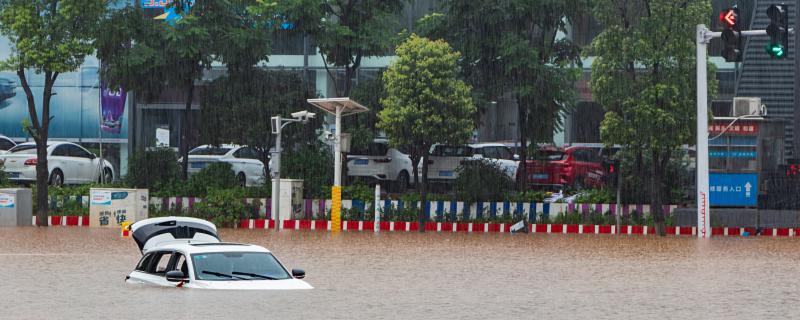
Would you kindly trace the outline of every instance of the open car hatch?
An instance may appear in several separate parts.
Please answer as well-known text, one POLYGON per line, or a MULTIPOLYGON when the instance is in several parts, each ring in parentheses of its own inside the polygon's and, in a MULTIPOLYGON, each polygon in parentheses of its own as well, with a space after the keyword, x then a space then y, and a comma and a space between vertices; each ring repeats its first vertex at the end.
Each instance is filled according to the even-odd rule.
POLYGON ((219 243, 220 241, 215 225, 207 221, 195 218, 185 217, 161 217, 143 220, 136 222, 130 226, 131 233, 141 252, 143 253, 153 248, 170 243, 219 243))

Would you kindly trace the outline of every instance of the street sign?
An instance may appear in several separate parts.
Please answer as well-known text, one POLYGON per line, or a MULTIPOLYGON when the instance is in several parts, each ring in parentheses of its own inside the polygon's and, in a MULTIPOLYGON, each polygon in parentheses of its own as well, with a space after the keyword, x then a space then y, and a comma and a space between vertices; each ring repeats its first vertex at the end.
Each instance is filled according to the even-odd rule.
POLYGON ((758 193, 758 174, 742 173, 711 173, 709 177, 710 183, 710 204, 714 206, 756 206, 758 193))

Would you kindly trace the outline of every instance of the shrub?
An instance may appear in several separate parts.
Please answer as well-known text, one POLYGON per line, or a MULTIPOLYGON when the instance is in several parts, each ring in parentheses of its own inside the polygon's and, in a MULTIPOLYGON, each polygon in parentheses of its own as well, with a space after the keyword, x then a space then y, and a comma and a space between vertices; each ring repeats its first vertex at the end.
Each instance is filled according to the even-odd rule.
POLYGON ((217 227, 231 227, 235 225, 236 221, 246 216, 248 209, 242 200, 243 196, 240 190, 230 189, 225 190, 219 189, 210 189, 207 195, 202 202, 196 204, 190 215, 213 222, 217 227))
POLYGON ((326 147, 319 144, 308 144, 302 146, 283 155, 281 160, 282 178, 286 178, 303 179, 303 194, 305 198, 330 198, 330 187, 333 182, 333 156, 325 149, 326 147))
POLYGON ((0 187, 10 186, 10 182, 4 170, 4 168, 2 164, 0 164, 0 187))
POLYGON ((179 165, 177 161, 177 155, 171 148, 159 148, 149 151, 139 150, 134 152, 129 159, 129 171, 124 180, 127 185, 137 188, 158 189, 164 185, 168 185, 177 179, 180 171, 179 165))
POLYGON ((502 200, 508 193, 513 191, 514 187, 514 183, 496 162, 487 160, 472 160, 465 161, 457 168, 457 177, 454 183, 454 190, 456 195, 459 200, 468 202, 485 201, 493 201, 502 200))

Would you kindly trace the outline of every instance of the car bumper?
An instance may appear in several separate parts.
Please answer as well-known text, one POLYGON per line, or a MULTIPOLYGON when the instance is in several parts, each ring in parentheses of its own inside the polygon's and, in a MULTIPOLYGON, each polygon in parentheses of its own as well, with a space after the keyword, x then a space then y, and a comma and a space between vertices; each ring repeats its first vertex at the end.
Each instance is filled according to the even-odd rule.
POLYGON ((36 172, 35 167, 31 166, 33 167, 21 170, 9 170, 5 172, 10 181, 15 182, 31 182, 36 180, 36 172))

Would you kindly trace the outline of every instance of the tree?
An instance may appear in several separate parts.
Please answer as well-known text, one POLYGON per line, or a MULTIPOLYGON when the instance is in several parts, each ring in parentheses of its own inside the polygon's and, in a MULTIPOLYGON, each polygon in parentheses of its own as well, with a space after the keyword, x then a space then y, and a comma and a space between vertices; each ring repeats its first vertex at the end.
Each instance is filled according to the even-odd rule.
MULTIPOLYGON (((175 0, 170 4, 182 18, 167 23, 147 18, 137 1, 136 7, 128 7, 112 14, 103 23, 104 33, 100 40, 98 55, 105 64, 102 72, 103 80, 108 82, 110 86, 141 91, 150 98, 158 96, 164 88, 175 88, 183 91, 185 98, 183 120, 181 131, 180 156, 185 160, 193 143, 193 136, 191 111, 197 83, 214 60, 223 63, 231 73, 244 73, 250 70, 259 62, 267 59, 271 46, 269 34, 276 26, 276 15, 267 9, 251 7, 252 1, 240 0, 175 0)), ((184 161, 181 178, 187 179, 188 162, 184 161)))
MULTIPOLYGON (((527 142, 552 142, 553 133, 563 128, 563 115, 570 111, 574 103, 575 91, 573 85, 581 71, 573 66, 580 64, 579 48, 567 37, 559 37, 558 33, 568 34, 568 22, 583 15, 587 0, 557 0, 535 1, 525 0, 491 1, 447 0, 442 2, 444 14, 428 15, 419 21, 418 28, 431 37, 444 38, 463 54, 461 65, 464 76, 477 92, 476 101, 496 100, 509 93, 516 101, 520 147, 520 157, 524 163, 527 158, 527 142)), ((519 170, 518 189, 526 188, 526 165, 520 165, 519 170)))
MULTIPOLYGON (((605 143, 624 145, 637 155, 637 166, 640 175, 649 179, 649 195, 652 213, 658 233, 664 235, 664 214, 662 207, 664 196, 669 191, 664 188, 664 178, 671 158, 682 144, 691 144, 694 138, 695 108, 695 29, 698 22, 707 20, 711 11, 710 2, 703 0, 598 0, 594 9, 595 16, 604 27, 603 32, 594 39, 589 52, 597 57, 592 65, 591 89, 596 99, 607 110, 601 125, 601 137, 605 143), (650 168, 644 168, 642 164, 645 157, 649 158, 650 168)), ((709 92, 716 92, 713 66, 709 66, 709 92)))
MULTIPOLYGON (((238 73, 230 73, 209 83, 201 95, 200 100, 202 107, 199 126, 201 143, 216 145, 227 143, 235 143, 251 146, 259 151, 267 169, 269 151, 274 145, 274 136, 271 132, 271 117, 279 114, 288 117, 289 113, 309 108, 306 99, 314 97, 297 73, 285 71, 250 70, 245 77, 238 73)), ((312 124, 304 125, 294 125, 286 127, 283 132, 284 145, 290 145, 297 140, 304 142, 316 139, 314 129, 318 127, 319 119, 314 119, 312 124)))
POLYGON ((47 225, 48 204, 48 175, 47 144, 51 119, 50 106, 54 84, 60 74, 77 70, 84 61, 85 57, 93 52, 100 19, 105 14, 107 1, 91 0, 1 0, 0 5, 0 33, 9 39, 13 49, 9 58, 0 61, 0 70, 15 70, 18 76, 27 100, 30 121, 25 121, 25 130, 35 140, 37 153, 36 174, 37 196, 37 218, 40 225, 47 225), (38 110, 37 101, 27 77, 30 72, 44 75, 44 85, 38 110))
POLYGON ((297 22, 299 30, 312 36, 325 63, 325 67, 330 79, 333 82, 337 97, 346 97, 350 95, 354 78, 363 58, 384 55, 395 44, 396 34, 399 30, 396 17, 401 13, 405 0, 280 0, 272 4, 263 1, 261 6, 274 6, 291 21, 297 22), (339 84, 333 70, 328 67, 330 65, 344 69, 343 85, 339 84))
MULTIPOLYGON (((443 40, 432 41, 412 34, 406 41, 397 47, 396 52, 397 58, 383 75, 386 88, 387 97, 381 101, 385 108, 379 113, 379 128, 384 129, 391 145, 411 146, 409 151, 415 175, 417 175, 417 162, 429 156, 429 148, 436 143, 446 143, 461 144, 470 137, 474 125, 472 118, 476 110, 472 100, 469 86, 458 78, 459 68, 457 64, 460 54, 456 52, 443 40)), ((419 191, 423 209, 427 199, 428 164, 425 160, 422 165, 422 180, 419 191)), ((425 216, 421 212, 419 216, 420 232, 424 231, 425 216)))

